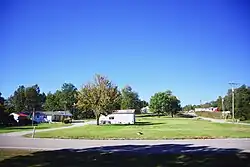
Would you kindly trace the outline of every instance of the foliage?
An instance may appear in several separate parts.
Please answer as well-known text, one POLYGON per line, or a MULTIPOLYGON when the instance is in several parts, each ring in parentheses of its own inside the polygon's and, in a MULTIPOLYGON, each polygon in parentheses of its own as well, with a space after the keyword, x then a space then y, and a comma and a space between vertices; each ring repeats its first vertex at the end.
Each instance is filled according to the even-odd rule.
POLYGON ((48 111, 55 111, 64 110, 68 110, 72 112, 73 112, 74 108, 74 105, 77 101, 77 89, 73 84, 69 83, 64 83, 62 86, 61 90, 57 90, 53 95, 50 91, 47 95, 47 99, 45 103, 45 110, 48 111))
POLYGON ((34 108, 34 109, 39 110, 42 108, 42 104, 43 102, 41 101, 45 99, 40 98, 43 96, 41 95, 40 94, 40 89, 38 85, 33 85, 35 86, 28 87, 26 88, 25 93, 25 102, 27 110, 30 111, 34 108))
POLYGON ((240 88, 236 89, 235 100, 235 110, 236 118, 237 118, 244 121, 250 119, 250 87, 245 86, 247 85, 242 85, 240 88))
POLYGON ((45 105, 45 107, 44 107, 46 111, 54 111, 60 108, 57 104, 58 104, 56 100, 56 95, 51 93, 50 91, 47 95, 45 105))
POLYGON ((140 111, 141 107, 141 101, 140 101, 138 93, 133 91, 132 88, 133 87, 127 86, 126 87, 122 89, 121 94, 122 94, 121 105, 121 109, 135 109, 137 113, 140 111))
POLYGON ((94 113, 97 121, 97 125, 99 125, 99 119, 101 114, 106 115, 110 113, 112 113, 115 108, 115 105, 119 99, 119 92, 117 86, 113 85, 114 84, 105 77, 100 75, 96 75, 94 79, 94 82, 84 85, 80 92, 79 92, 77 105, 79 109, 85 111, 92 110, 94 113))
POLYGON ((65 110, 73 111, 71 110, 73 110, 73 106, 77 101, 77 89, 73 84, 69 83, 64 83, 61 89, 61 98, 62 102, 64 105, 65 110))
POLYGON ((149 106, 148 102, 144 100, 140 100, 140 109, 144 107, 145 107, 149 106))
MULTIPOLYGON (((234 89, 234 93, 235 109, 235 118, 237 118, 244 121, 250 119, 250 87, 245 86, 247 85, 242 85, 241 87, 234 89)), ((224 98, 224 107, 225 111, 232 111, 232 91, 233 90, 229 89, 226 96, 224 98)), ((219 97, 217 100, 218 106, 221 111, 222 109, 222 97, 219 97)))
POLYGON ((189 105, 184 106, 182 109, 183 111, 187 111, 194 110, 195 109, 194 105, 189 104, 189 105))
POLYGON ((150 102, 150 106, 149 106, 151 111, 158 114, 158 115, 163 114, 171 114, 172 118, 176 113, 176 112, 181 110, 180 101, 176 96, 172 95, 172 92, 170 91, 166 91, 164 92, 160 92, 156 93, 151 97, 150 102))
POLYGON ((14 93, 14 94, 9 97, 6 101, 5 104, 6 112, 10 113, 11 112, 18 112, 27 110, 29 111, 33 110, 33 108, 37 110, 43 110, 43 107, 46 100, 46 96, 45 93, 40 93, 40 89, 38 85, 37 84, 26 88, 23 85, 18 87, 18 88, 14 93))
POLYGON ((4 103, 5 99, 1 96, 2 95, 0 91, 0 125, 1 124, 4 122, 6 115, 4 111, 5 110, 4 103))
POLYGON ((17 112, 26 110, 26 98, 25 91, 26 91, 24 86, 22 85, 23 86, 19 86, 19 88, 14 92, 13 99, 11 102, 13 102, 13 106, 15 107, 15 111, 17 112))

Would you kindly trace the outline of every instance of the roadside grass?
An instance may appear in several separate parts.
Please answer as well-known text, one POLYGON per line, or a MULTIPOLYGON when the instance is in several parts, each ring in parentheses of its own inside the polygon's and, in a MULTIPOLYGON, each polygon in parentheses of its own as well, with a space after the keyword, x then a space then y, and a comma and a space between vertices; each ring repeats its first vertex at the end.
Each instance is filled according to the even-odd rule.
MULTIPOLYGON (((101 126, 93 125, 88 125, 80 127, 71 128, 71 129, 56 130, 45 132, 40 132, 36 133, 35 137, 46 138, 54 138, 87 139, 188 139, 211 138, 246 138, 250 137, 250 126, 244 125, 227 124, 219 123, 214 123, 207 121, 194 119, 180 118, 170 118, 165 116, 163 117, 140 117, 136 118, 136 124, 132 125, 99 125, 101 126)), ((25 135, 29 137, 31 135, 25 135)))
MULTIPOLYGON (((51 167, 58 166, 62 167, 75 166, 90 166, 94 167, 105 166, 112 166, 127 167, 132 166, 155 167, 175 166, 176 167, 180 166, 191 167, 199 167, 197 166, 212 167, 218 166, 223 167, 233 167, 237 166, 244 167, 248 167, 250 158, 250 154, 246 153, 240 153, 236 151, 229 152, 223 153, 224 150, 214 150, 210 152, 205 151, 206 147, 202 148, 203 153, 164 153, 165 146, 128 146, 132 149, 138 149, 138 147, 143 150, 148 152, 142 153, 136 153, 130 152, 124 153, 112 152, 90 151, 89 149, 75 150, 67 150, 45 151, 17 150, 4 149, 0 149, 0 166, 3 167, 51 167), (153 149, 160 149, 159 151, 163 153, 156 154, 146 150, 150 147, 153 149)), ((179 145, 174 145, 170 146, 173 150, 173 147, 185 150, 189 147, 179 145)), ((115 147, 114 145, 114 149, 120 149, 119 146, 115 147)), ((122 148, 125 146, 121 146, 122 148)))
MULTIPOLYGON (((0 133, 7 133, 14 132, 25 131, 32 130, 33 128, 33 126, 14 126, 12 127, 0 127, 0 133)), ((55 128, 65 126, 70 126, 71 124, 55 123, 40 123, 42 124, 38 124, 36 127, 36 129, 44 129, 55 128)))

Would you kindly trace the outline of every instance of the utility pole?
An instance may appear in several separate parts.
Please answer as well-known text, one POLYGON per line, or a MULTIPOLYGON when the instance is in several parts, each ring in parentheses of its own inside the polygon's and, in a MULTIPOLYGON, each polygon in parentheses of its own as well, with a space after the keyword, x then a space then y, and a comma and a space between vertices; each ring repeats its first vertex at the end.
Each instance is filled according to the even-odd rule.
POLYGON ((221 98, 222 102, 221 100, 222 104, 222 111, 224 119, 226 120, 227 116, 224 112, 224 98, 223 97, 221 98))
POLYGON ((229 85, 231 86, 232 92, 232 120, 234 123, 234 114, 235 116, 234 111, 235 113, 234 108, 234 88, 237 84, 238 86, 238 83, 230 82, 229 85))
POLYGON ((222 96, 222 111, 224 111, 224 98, 222 96))
POLYGON ((35 108, 33 106, 32 119, 32 127, 33 125, 35 112, 35 108))

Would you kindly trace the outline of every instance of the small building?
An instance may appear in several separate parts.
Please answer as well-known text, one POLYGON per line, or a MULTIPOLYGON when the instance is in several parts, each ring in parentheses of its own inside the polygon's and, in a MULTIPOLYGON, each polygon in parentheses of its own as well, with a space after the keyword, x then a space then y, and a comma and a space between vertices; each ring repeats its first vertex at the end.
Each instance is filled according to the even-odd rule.
POLYGON ((216 107, 211 107, 207 108, 195 108, 195 112, 199 111, 208 112, 218 112, 218 108, 216 107))
POLYGON ((13 116, 14 120, 18 123, 19 121, 24 119, 28 119, 28 115, 20 113, 12 113, 9 115, 13 116))
POLYGON ((149 106, 147 106, 142 108, 141 109, 141 113, 144 114, 150 113, 150 111, 149 106))
POLYGON ((135 110, 133 109, 129 109, 127 110, 115 110, 112 114, 106 115, 108 116, 101 115, 99 120, 101 124, 135 124, 135 110))
POLYGON ((68 118, 72 118, 72 114, 68 111, 48 111, 44 113, 47 115, 47 120, 50 122, 61 122, 65 119, 68 118))
MULTIPOLYGON (((35 111, 34 114, 34 121, 37 123, 44 123, 48 122, 47 120, 47 116, 44 112, 40 111, 35 111)), ((32 121, 33 117, 32 115, 34 113, 31 111, 24 111, 18 114, 22 114, 28 116, 32 121)))

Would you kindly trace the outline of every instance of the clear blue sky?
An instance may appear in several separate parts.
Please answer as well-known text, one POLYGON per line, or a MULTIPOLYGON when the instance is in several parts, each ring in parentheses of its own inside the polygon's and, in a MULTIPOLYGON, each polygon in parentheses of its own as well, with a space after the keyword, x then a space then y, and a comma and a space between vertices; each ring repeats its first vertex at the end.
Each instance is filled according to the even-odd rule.
POLYGON ((142 99, 148 100, 155 92, 169 89, 181 99, 183 105, 191 103, 198 103, 202 100, 207 101, 214 100, 220 95, 224 95, 229 87, 228 82, 233 81, 250 85, 250 3, 246 0, 196 0, 161 0, 123 0, 88 0, 70 0, 66 1, 38 0, 22 1, 0 0, 0 40, 1 71, 0 90, 5 98, 11 95, 19 85, 29 86, 33 84, 38 84, 43 92, 59 90, 64 82, 71 82, 78 88, 84 83, 92 79, 95 73, 104 74, 121 88, 129 83, 142 99))

